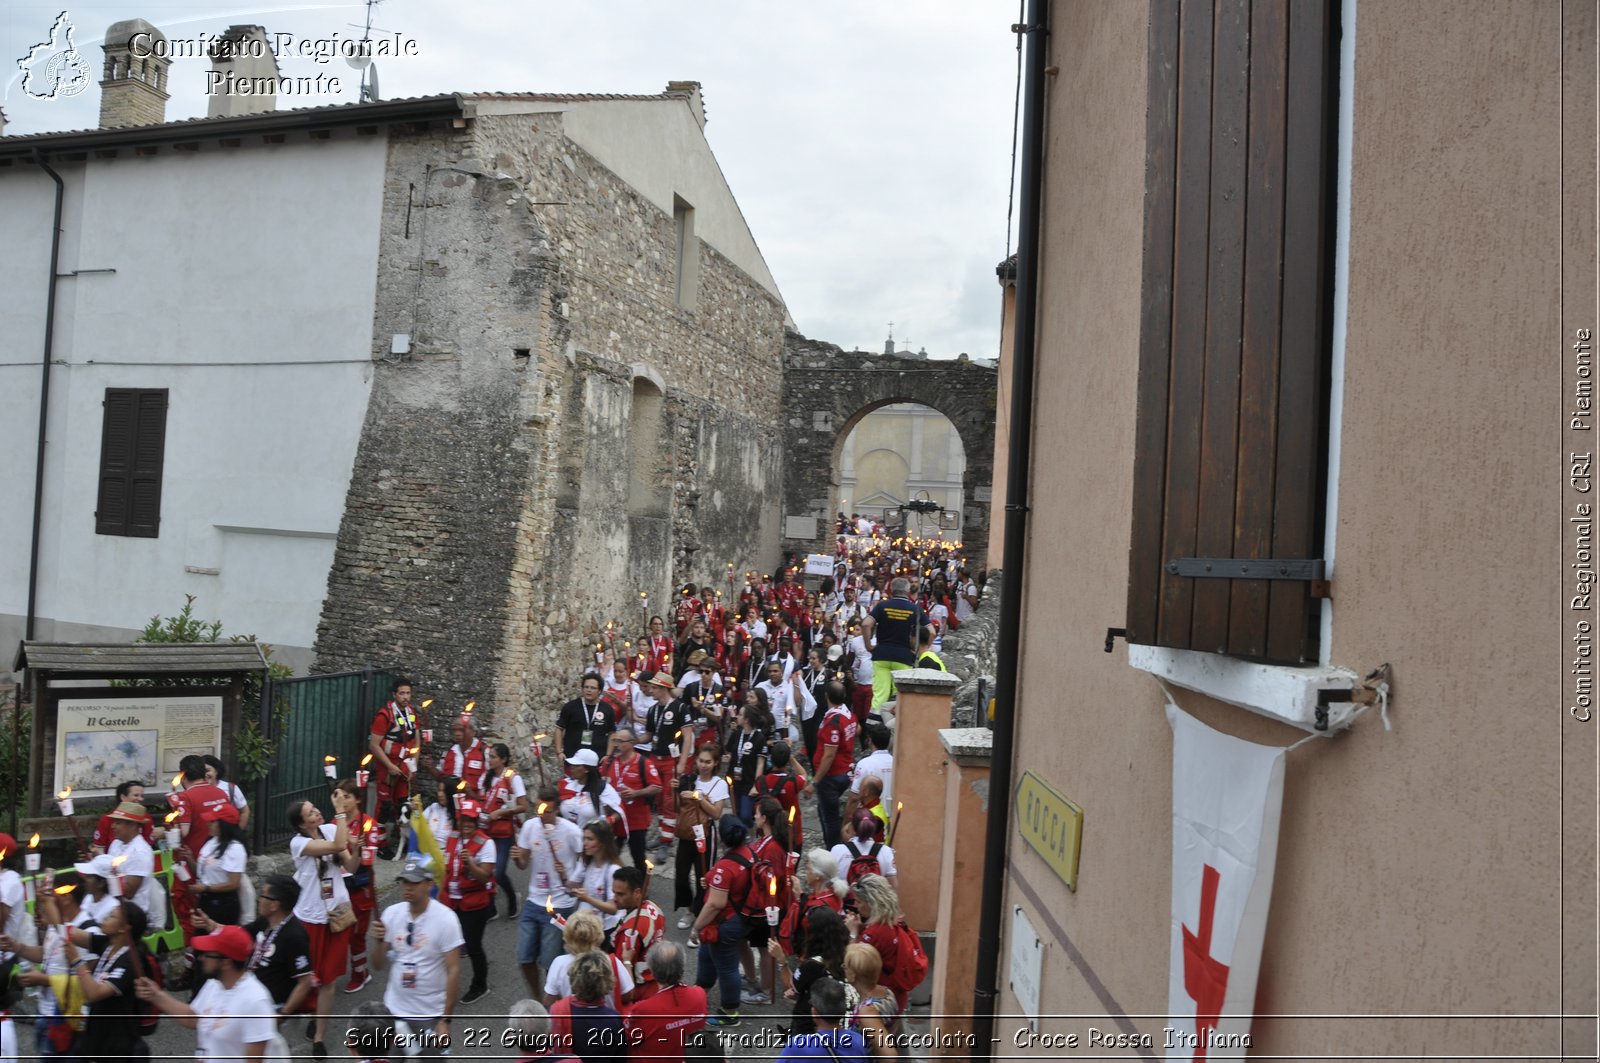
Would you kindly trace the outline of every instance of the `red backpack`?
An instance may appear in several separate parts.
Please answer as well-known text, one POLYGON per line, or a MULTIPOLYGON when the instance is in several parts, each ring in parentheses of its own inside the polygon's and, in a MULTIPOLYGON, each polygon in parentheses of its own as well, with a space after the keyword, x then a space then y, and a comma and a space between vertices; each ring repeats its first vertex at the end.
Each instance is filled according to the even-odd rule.
POLYGON ((846 872, 846 883, 853 888, 860 878, 869 874, 882 875, 881 865, 877 857, 883 846, 883 842, 874 842, 869 851, 863 854, 855 850, 854 845, 849 846, 854 854, 846 872))
POLYGON ((762 856, 752 854, 753 858, 747 858, 738 851, 728 853, 728 858, 748 871, 743 897, 729 897, 740 914, 749 917, 760 916, 764 919, 766 906, 779 904, 772 886, 778 883, 781 893, 781 877, 772 864, 762 856))
POLYGON ((902 918, 895 929, 896 940, 892 965, 886 961, 882 975, 882 981, 885 986, 898 992, 908 993, 923 982, 929 970, 929 961, 918 934, 910 929, 902 918))

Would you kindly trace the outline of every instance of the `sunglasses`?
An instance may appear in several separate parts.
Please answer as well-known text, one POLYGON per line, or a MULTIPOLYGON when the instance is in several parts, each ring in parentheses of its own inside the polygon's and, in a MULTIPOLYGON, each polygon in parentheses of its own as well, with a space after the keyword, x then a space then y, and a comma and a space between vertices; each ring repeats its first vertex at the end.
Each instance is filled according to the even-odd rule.
POLYGON ((405 943, 407 947, 414 947, 414 922, 408 921, 406 931, 405 943))

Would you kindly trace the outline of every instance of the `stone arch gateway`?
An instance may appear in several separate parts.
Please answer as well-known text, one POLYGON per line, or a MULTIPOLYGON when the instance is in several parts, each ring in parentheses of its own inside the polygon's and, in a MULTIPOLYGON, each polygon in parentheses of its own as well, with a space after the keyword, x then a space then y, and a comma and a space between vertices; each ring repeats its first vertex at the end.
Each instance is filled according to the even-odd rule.
POLYGON ((997 393, 997 369, 965 360, 942 360, 845 350, 833 344, 812 340, 790 330, 785 341, 783 393, 784 513, 782 549, 800 554, 832 551, 833 518, 837 511, 839 456, 845 438, 866 413, 897 402, 919 403, 945 415, 958 433, 967 458, 963 478, 963 539, 975 568, 986 568, 997 393))

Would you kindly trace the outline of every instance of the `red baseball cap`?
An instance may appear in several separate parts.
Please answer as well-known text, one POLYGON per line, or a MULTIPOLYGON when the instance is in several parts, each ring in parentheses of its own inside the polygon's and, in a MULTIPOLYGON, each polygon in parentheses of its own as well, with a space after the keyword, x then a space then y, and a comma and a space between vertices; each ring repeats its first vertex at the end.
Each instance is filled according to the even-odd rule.
POLYGON ((196 953, 209 952, 219 954, 240 963, 247 961, 251 954, 254 946, 251 936, 243 927, 231 925, 221 927, 213 934, 198 936, 192 940, 192 946, 196 953))

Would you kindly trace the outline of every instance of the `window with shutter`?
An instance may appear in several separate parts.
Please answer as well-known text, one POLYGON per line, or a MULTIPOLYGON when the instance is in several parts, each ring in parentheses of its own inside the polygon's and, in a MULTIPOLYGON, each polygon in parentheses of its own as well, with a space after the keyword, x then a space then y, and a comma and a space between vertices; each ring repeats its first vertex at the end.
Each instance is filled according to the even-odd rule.
POLYGON ((1154 0, 1150 3, 1145 242, 1127 632, 1129 643, 1222 653, 1277 663, 1316 661, 1322 513, 1326 491, 1326 381, 1328 370, 1338 41, 1337 0, 1154 0))
POLYGON ((164 460, 165 425, 168 400, 168 389, 129 389, 107 388, 103 403, 102 446, 96 514, 96 532, 100 534, 155 538, 159 535, 161 489, 164 460))

